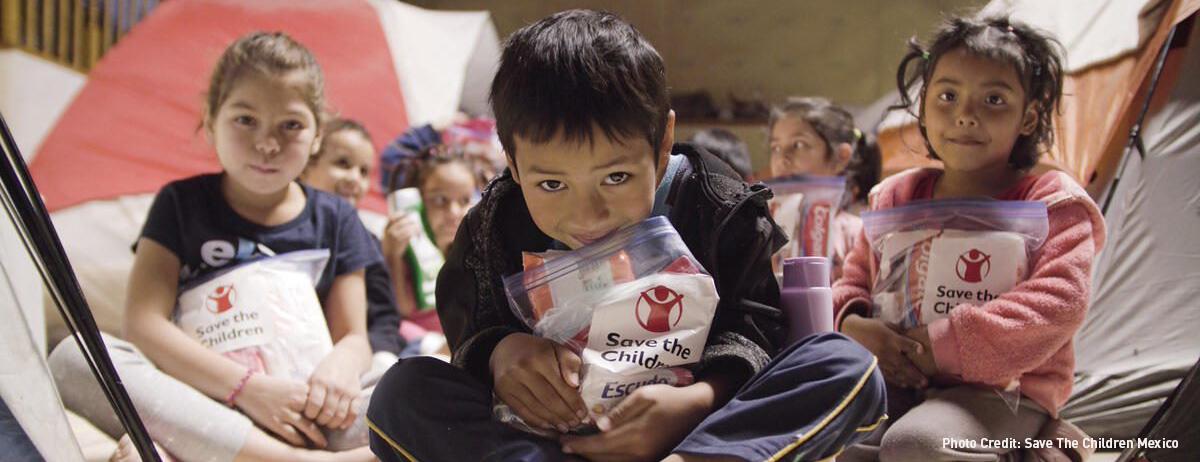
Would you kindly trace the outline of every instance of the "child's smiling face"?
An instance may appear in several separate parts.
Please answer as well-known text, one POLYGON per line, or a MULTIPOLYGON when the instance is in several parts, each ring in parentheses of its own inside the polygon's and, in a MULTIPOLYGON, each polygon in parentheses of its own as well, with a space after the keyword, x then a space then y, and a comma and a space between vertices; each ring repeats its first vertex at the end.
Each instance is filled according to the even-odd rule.
POLYGON ((1033 105, 1026 105, 1026 96, 1015 68, 1003 62, 972 54, 961 48, 948 51, 938 59, 922 102, 922 117, 929 142, 947 170, 969 172, 1008 168, 1008 163, 1013 147, 1019 136, 1032 134, 1037 124, 1037 113, 1033 105))
POLYGON ((510 164, 515 179, 519 185, 533 220, 541 231, 572 249, 577 249, 607 236, 617 230, 642 221, 650 215, 660 174, 664 171, 673 139, 673 117, 669 116, 661 152, 655 153, 649 142, 640 136, 614 140, 609 138, 598 128, 593 128, 592 141, 567 141, 561 134, 544 143, 534 143, 520 136, 514 136, 516 154, 515 165, 510 164))
POLYGON ((339 195, 355 206, 364 197, 369 187, 370 173, 374 166, 374 146, 360 131, 347 129, 327 135, 318 157, 312 161, 301 178, 312 187, 339 195))

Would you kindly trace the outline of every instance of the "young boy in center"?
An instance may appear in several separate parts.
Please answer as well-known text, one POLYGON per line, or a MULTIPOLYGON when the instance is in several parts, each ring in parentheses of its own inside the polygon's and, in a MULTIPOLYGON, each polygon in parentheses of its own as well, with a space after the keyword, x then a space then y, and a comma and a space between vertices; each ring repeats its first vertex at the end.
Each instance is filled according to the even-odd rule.
POLYGON ((883 384, 871 353, 839 334, 814 335, 784 349, 784 320, 769 258, 785 241, 766 208, 771 191, 761 185, 746 185, 727 165, 705 151, 673 143, 674 114, 669 107, 665 70, 660 55, 632 26, 610 13, 574 10, 558 13, 519 30, 507 39, 490 95, 499 133, 509 168, 488 186, 479 204, 468 213, 450 249, 437 286, 438 312, 453 352, 452 365, 425 358, 406 359, 393 366, 377 386, 368 414, 373 452, 384 461, 566 460, 578 457, 589 460, 816 460, 830 457, 862 438, 883 416, 883 384), (569 433, 588 416, 579 393, 580 358, 569 349, 533 335, 509 310, 501 278, 522 270, 521 253, 582 247, 654 215, 667 216, 698 261, 713 275, 720 299, 701 361, 692 367, 697 383, 682 387, 644 385, 595 423, 600 432, 589 436, 569 433), (495 399, 508 405, 527 423, 557 432, 561 437, 549 440, 514 429, 492 418, 495 399))

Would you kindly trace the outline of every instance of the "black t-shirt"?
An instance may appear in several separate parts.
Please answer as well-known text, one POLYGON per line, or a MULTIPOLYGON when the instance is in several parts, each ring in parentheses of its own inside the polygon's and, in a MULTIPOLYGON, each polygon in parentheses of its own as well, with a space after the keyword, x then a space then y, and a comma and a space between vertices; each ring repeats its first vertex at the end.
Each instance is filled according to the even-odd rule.
MULTIPOLYGON (((367 312, 367 318, 368 340, 374 352, 386 351, 399 355, 407 344, 406 340, 399 335, 399 326, 403 318, 398 310, 390 273, 385 263, 381 262, 367 266, 365 274, 368 307, 367 312)), ((372 235, 372 242, 378 249, 382 248, 379 239, 372 235)))
POLYGON ((382 255, 350 204, 339 197, 302 185, 307 200, 303 211, 289 222, 275 226, 264 226, 250 222, 238 215, 226 202, 220 188, 222 174, 206 174, 172 182, 164 187, 155 198, 140 236, 151 239, 165 247, 179 258, 181 267, 178 284, 182 287, 228 265, 298 250, 330 249, 330 258, 316 286, 318 297, 324 301, 335 277, 382 262, 382 255))

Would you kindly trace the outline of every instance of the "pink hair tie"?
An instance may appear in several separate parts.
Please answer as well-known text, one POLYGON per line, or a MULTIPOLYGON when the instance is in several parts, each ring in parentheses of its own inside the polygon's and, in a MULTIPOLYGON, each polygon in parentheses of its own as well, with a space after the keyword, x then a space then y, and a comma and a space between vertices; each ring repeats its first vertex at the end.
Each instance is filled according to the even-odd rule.
POLYGON ((231 408, 235 408, 236 405, 235 400, 244 388, 248 381, 256 372, 254 369, 248 368, 245 375, 240 380, 225 400, 226 405, 231 408))

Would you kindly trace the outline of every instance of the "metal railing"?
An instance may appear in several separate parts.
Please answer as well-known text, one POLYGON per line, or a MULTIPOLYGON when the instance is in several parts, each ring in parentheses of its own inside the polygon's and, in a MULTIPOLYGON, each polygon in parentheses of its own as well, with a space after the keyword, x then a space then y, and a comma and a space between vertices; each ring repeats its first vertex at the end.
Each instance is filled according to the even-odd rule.
POLYGON ((157 0, 0 0, 0 48, 17 48, 86 73, 130 28, 148 14, 161 1, 157 0))

